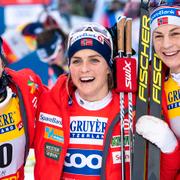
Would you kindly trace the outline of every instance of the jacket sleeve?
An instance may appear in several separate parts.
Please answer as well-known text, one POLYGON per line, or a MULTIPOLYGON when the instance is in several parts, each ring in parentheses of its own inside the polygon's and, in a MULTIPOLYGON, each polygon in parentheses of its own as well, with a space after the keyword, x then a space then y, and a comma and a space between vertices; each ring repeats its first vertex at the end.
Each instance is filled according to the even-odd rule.
POLYGON ((174 151, 174 152, 168 154, 164 153, 161 153, 161 172, 160 174, 161 180, 175 180, 178 175, 178 171, 180 171, 180 146, 178 145, 174 151))
POLYGON ((32 105, 29 105, 27 111, 29 116, 28 117, 28 128, 30 143, 30 148, 32 148, 34 147, 33 143, 34 139, 34 134, 36 123, 36 117, 35 117, 37 112, 38 104, 40 97, 42 93, 48 90, 48 89, 42 82, 39 76, 31 70, 29 69, 24 69, 19 71, 21 74, 22 75, 26 76, 28 85, 27 84, 29 97, 28 103, 32 105))

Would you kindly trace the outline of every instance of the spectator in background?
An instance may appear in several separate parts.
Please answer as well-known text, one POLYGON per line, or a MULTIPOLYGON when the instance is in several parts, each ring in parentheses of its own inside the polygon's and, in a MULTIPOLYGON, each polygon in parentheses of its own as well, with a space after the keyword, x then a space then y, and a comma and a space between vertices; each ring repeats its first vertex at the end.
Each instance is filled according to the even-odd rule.
POLYGON ((39 75, 43 83, 48 86, 51 87, 59 74, 63 73, 63 69, 61 69, 61 67, 60 63, 64 61, 64 48, 65 44, 66 34, 60 27, 55 18, 50 15, 48 15, 44 21, 42 28, 40 27, 42 26, 35 26, 32 22, 27 29, 23 31, 25 35, 35 34, 35 46, 36 44, 35 50, 28 54, 18 61, 15 62, 8 65, 11 68, 15 70, 19 70, 24 68, 28 68, 32 69, 35 73, 39 75), (59 57, 61 60, 55 61, 55 55, 60 55, 59 53, 60 51, 63 56, 59 57), (37 48, 42 50, 38 51, 37 52, 37 48), (59 44, 60 42, 60 46, 56 46, 59 44), (57 51, 58 47, 60 49, 57 51), (46 59, 48 56, 48 60, 46 59), (53 61, 52 59, 53 56, 53 61), (41 68, 36 68, 39 67, 41 68))
POLYGON ((37 35, 42 32, 45 28, 44 24, 40 22, 32 22, 27 24, 26 24, 22 30, 21 29, 21 34, 22 34, 28 46, 31 50, 32 51, 34 51, 36 48, 36 43, 37 35))
POLYGON ((71 5, 69 1, 67 0, 59 0, 59 5, 60 15, 65 18, 68 24, 68 27, 71 28, 72 27, 71 18, 71 5))
POLYGON ((66 72, 66 65, 65 50, 65 46, 66 34, 59 28, 51 28, 45 30, 37 36, 37 53, 41 61, 45 63, 48 63, 49 67, 48 72, 49 76, 48 81, 48 87, 52 87, 54 84, 58 76, 66 72))
POLYGON ((42 23, 38 22, 32 22, 30 23, 24 24, 17 27, 18 28, 13 28, 10 30, 5 31, 3 35, 2 34, 3 42, 3 48, 6 55, 7 61, 7 65, 10 64, 14 63, 20 60, 35 50, 36 46, 36 35, 42 31, 43 31, 44 27, 42 23))
MULTIPOLYGON (((139 33, 140 21, 140 2, 138 1, 130 1, 127 3, 126 4, 124 8, 124 15, 129 18, 132 18, 132 46, 135 51, 138 52, 139 37, 139 33)), ((138 58, 138 53, 136 54, 136 58, 138 58)))
POLYGON ((126 3, 126 0, 119 1, 117 0, 107 1, 109 0, 104 0, 100 1, 96 1, 95 7, 92 20, 93 21, 97 22, 101 24, 106 27, 111 27, 116 23, 118 18, 122 15, 124 14, 123 10, 126 3))
POLYGON ((97 1, 94 0, 82 0, 81 3, 82 1, 83 10, 84 8, 85 16, 87 16, 90 20, 92 18, 95 6, 95 2, 97 1))

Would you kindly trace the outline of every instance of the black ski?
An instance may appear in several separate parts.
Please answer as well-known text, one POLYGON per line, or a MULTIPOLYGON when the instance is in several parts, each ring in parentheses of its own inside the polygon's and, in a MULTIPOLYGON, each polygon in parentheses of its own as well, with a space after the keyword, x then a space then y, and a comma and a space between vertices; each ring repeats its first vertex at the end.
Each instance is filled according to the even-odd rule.
MULTIPOLYGON (((140 29, 139 43, 138 62, 138 90, 136 106, 136 117, 137 119, 143 115, 144 115, 148 114, 148 70, 149 66, 150 38, 150 22, 148 8, 148 1, 142 0, 141 1, 141 7, 140 12, 141 10, 140 29)), ((135 132, 134 143, 134 147, 133 168, 133 180, 144 180, 146 176, 146 145, 147 143, 145 139, 141 136, 136 133, 135 132)))
MULTIPOLYGON (((151 67, 152 65, 151 79, 150 92, 150 115, 152 115, 161 119, 161 110, 162 86, 162 61, 159 59, 158 58, 156 53, 152 50, 151 67)), ((148 145, 148 180, 159 180, 160 178, 160 149, 156 146, 153 144, 149 142, 148 145)))

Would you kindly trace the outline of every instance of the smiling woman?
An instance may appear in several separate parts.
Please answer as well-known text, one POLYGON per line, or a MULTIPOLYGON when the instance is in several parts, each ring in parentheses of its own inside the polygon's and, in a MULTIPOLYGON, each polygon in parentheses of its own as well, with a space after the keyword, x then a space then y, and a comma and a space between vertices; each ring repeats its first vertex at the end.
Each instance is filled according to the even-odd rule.
POLYGON ((170 68, 171 73, 180 73, 180 8, 178 7, 169 7, 166 6, 159 8, 151 15, 152 19, 153 42, 156 53, 168 68, 170 68), (155 18, 153 17, 160 13, 166 14, 164 16, 160 16, 160 17, 155 18))
POLYGON ((76 28, 71 32, 69 36, 68 47, 68 53, 70 73, 70 78, 72 79, 73 83, 77 88, 78 92, 83 99, 89 101, 95 101, 100 100, 106 96, 113 85, 112 86, 113 81, 111 69, 112 69, 112 58, 113 46, 112 39, 110 35, 106 29, 102 26, 95 23, 86 23, 80 27, 76 28))
POLYGON ((180 141, 180 109, 179 99, 176 98, 177 95, 176 95, 180 88, 180 6, 162 6, 158 8, 151 14, 151 25, 153 33, 153 42, 155 50, 157 54, 165 65, 169 68, 169 73, 168 78, 164 85, 164 89, 166 94, 168 114, 169 122, 174 132, 180 141), (171 100, 168 98, 170 94, 173 94, 174 96, 173 100, 169 101, 171 100))
MULTIPOLYGON (((180 87, 180 0, 169 0, 165 1, 157 0, 152 0, 154 4, 153 9, 150 16, 152 37, 154 50, 163 63, 163 67, 162 74, 167 77, 163 78, 162 103, 162 112, 165 118, 165 122, 153 116, 142 116, 136 125, 138 133, 150 141, 154 143, 161 149, 162 153, 161 160, 164 161, 165 153, 173 152, 176 154, 180 153, 179 143, 180 141, 180 101, 179 97, 180 87), (162 138, 162 134, 165 134, 164 138, 162 138), (167 127, 168 131, 164 132, 167 127), (158 132, 154 129, 158 128, 158 132), (158 127, 161 124, 163 126, 158 127), (160 144, 160 139, 162 140, 160 144), (159 132, 159 135, 156 133, 159 132), (158 3, 158 7, 156 6, 158 3), (164 126, 165 128, 161 128, 164 126), (167 145, 171 145, 168 147, 167 145), (163 4, 160 3, 163 2, 163 4), (154 126, 151 125, 154 124, 154 126)), ((167 163, 169 160, 169 163, 163 164, 162 163, 161 168, 166 170, 161 172, 161 177, 163 180, 176 179, 180 179, 180 157, 179 155, 175 158, 167 156, 167 163), (173 169, 174 167, 174 172, 169 172, 168 169, 173 169), (166 166, 173 162, 172 166, 166 166)))
POLYGON ((91 101, 95 101, 99 100, 103 98, 107 95, 109 90, 108 87, 108 74, 110 74, 110 70, 105 60, 100 54, 93 50, 88 49, 84 49, 75 53, 71 59, 70 68, 70 73, 72 80, 74 84, 77 88, 80 95, 84 100, 91 101))
MULTIPOLYGON (((50 92, 43 94, 41 100, 37 117, 39 120, 37 124, 37 134, 35 144, 36 163, 35 168, 35 179, 46 179, 46 176, 53 180, 66 179, 79 179, 98 180, 104 176, 108 179, 121 179, 120 146, 118 143, 120 139, 120 127, 116 117, 119 117, 119 94, 115 92, 113 85, 112 70, 113 47, 112 38, 108 31, 102 25, 92 22, 90 23, 85 23, 75 28, 70 32, 68 40, 68 46, 69 74, 60 77, 55 85, 50 92), (48 118, 49 117, 61 119, 62 125, 58 127, 58 124, 48 123, 46 120, 42 122, 40 118, 42 113, 48 118), (117 143, 113 143, 114 149, 108 146, 110 153, 108 154, 103 152, 105 145, 105 141, 115 138, 117 143), (107 155, 108 159, 107 168, 102 170, 102 158, 107 155), (114 123, 114 131, 106 138, 109 128, 114 123), (58 141, 56 137, 60 136, 60 132, 64 141, 58 141), (57 153, 59 158, 53 158, 57 153), (43 171, 47 163, 46 171, 43 171), (48 125, 49 132, 46 131, 48 125), (56 147, 57 151, 52 150, 56 147)), ((127 176, 130 177, 129 159, 127 155, 127 176)), ((133 94, 133 105, 135 102, 135 97, 133 94)), ((129 153, 129 146, 126 151, 129 153)))

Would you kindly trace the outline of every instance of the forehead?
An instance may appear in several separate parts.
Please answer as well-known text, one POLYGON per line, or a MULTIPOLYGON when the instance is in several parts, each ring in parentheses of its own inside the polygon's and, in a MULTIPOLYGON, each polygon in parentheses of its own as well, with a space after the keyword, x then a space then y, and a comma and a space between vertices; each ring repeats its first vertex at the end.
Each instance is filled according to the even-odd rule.
POLYGON ((162 25, 156 28, 153 33, 165 33, 172 32, 176 30, 180 30, 180 26, 169 24, 165 24, 167 25, 162 25))
POLYGON ((99 53, 91 49, 82 49, 78 51, 71 57, 74 57, 79 56, 86 57, 91 56, 89 57, 94 56, 101 56, 99 53))

